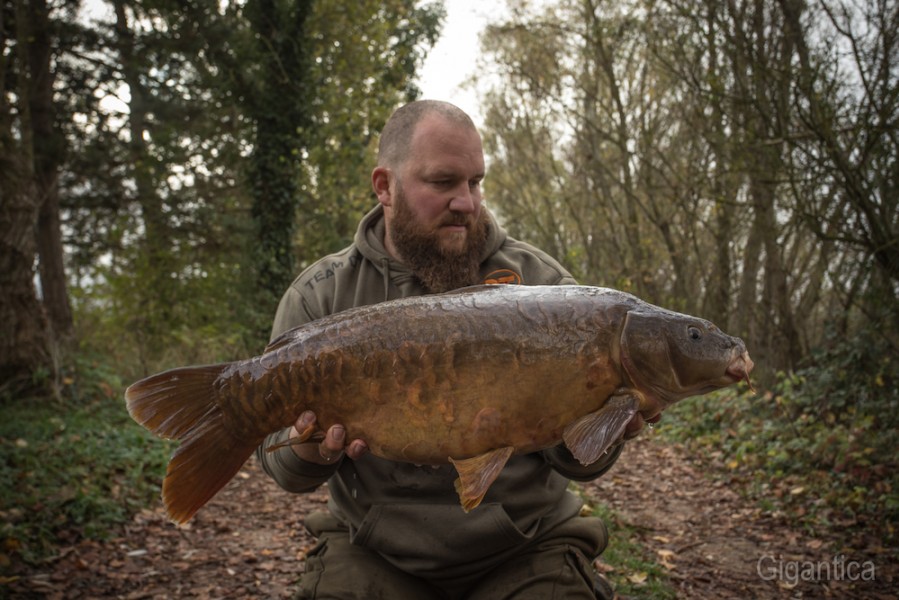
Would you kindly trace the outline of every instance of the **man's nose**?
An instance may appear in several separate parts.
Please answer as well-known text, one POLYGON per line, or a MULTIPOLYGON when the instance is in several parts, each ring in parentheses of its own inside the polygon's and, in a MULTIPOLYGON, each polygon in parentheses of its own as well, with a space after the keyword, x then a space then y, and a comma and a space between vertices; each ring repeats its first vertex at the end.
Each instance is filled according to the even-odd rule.
POLYGON ((456 190, 450 202, 449 207, 450 211, 465 213, 475 213, 479 205, 479 198, 473 189, 465 182, 456 190))

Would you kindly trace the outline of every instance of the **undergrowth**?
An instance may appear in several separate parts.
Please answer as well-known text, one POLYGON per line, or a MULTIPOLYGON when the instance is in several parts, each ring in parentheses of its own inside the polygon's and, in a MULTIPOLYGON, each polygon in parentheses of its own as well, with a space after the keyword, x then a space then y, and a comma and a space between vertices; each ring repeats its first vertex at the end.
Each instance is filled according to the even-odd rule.
POLYGON ((84 538, 104 538, 113 526, 159 497, 160 485, 171 448, 158 440, 130 419, 123 401, 123 385, 112 369, 98 363, 80 360, 77 366, 62 378, 60 398, 5 398, 0 407, 0 528, 4 547, 0 551, 0 573, 18 559, 33 565, 56 554, 62 548, 84 538))
POLYGON ((783 513, 812 533, 837 533, 846 538, 876 534, 883 546, 895 545, 899 539, 896 529, 899 518, 899 460, 895 450, 899 442, 899 362, 888 346, 879 348, 875 336, 847 341, 815 356, 814 360, 796 373, 780 373, 771 389, 759 394, 732 389, 682 402, 666 412, 662 434, 686 445, 695 455, 718 466, 718 473, 741 485, 766 511, 783 513))

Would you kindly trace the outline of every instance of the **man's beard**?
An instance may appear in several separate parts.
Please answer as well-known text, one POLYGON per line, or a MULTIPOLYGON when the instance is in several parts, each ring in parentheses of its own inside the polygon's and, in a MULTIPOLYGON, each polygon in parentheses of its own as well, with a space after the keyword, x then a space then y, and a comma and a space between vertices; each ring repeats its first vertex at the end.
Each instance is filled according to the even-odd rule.
POLYGON ((398 188, 394 200, 394 211, 391 230, 391 239, 401 259, 409 266, 428 292, 439 293, 479 283, 480 264, 487 244, 489 220, 484 210, 480 211, 479 215, 472 223, 472 217, 464 213, 452 212, 444 217, 439 225, 465 225, 469 228, 463 247, 459 250, 442 247, 439 231, 425 231, 418 223, 408 204, 402 189, 398 188))

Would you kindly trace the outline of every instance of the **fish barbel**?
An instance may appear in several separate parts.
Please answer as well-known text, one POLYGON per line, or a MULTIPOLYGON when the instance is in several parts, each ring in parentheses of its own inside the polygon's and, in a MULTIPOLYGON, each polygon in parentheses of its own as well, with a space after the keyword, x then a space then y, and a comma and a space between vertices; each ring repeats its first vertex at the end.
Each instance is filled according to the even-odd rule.
POLYGON ((339 422, 345 426, 347 439, 363 439, 376 457, 419 464, 454 464, 459 476, 455 484, 465 511, 476 507, 511 455, 539 451, 563 442, 581 464, 595 463, 623 434, 626 425, 638 412, 649 420, 676 401, 749 379, 753 364, 742 340, 727 335, 707 321, 654 306, 626 293, 598 287, 485 285, 437 295, 413 297, 343 311, 290 330, 273 341, 260 356, 224 364, 173 369, 136 382, 124 393, 130 416, 158 436, 181 441, 168 466, 162 494, 169 517, 180 524, 188 520, 232 478, 267 435, 291 425, 304 410, 313 410, 322 431, 339 422))

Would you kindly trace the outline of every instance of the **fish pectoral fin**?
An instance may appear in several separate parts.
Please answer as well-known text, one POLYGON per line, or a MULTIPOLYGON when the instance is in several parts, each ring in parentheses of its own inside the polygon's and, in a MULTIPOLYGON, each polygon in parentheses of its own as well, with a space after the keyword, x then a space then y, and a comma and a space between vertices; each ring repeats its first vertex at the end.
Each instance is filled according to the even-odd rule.
POLYGON ((471 458, 458 460, 452 458, 448 459, 455 467, 459 476, 454 483, 464 511, 469 512, 480 504, 490 486, 495 480, 514 451, 513 447, 509 446, 487 452, 471 458))
POLYGON ((637 412, 639 405, 639 399, 632 395, 626 394, 611 397, 598 411, 589 414, 569 424, 563 432, 563 441, 574 457, 583 465, 589 465, 600 459, 608 450, 623 434, 627 425, 637 412))

